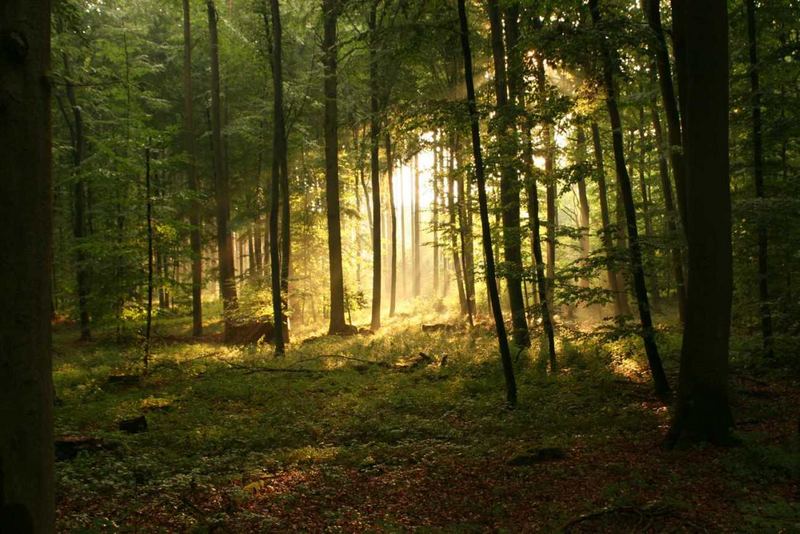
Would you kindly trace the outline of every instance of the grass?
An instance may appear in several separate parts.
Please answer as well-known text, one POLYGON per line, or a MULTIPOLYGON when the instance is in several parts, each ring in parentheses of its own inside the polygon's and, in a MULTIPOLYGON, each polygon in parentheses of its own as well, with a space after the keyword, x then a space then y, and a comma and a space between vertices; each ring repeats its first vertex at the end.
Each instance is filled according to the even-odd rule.
MULTIPOLYGON (((496 342, 487 330, 423 333, 417 324, 397 320, 376 336, 326 337, 292 345, 285 358, 275 359, 269 346, 242 348, 170 338, 154 344, 151 371, 138 386, 107 385, 108 375, 138 372, 141 347, 103 341, 75 344, 76 332, 64 326, 56 330, 55 383, 62 404, 56 408, 56 435, 80 434, 101 438, 108 447, 57 464, 59 530, 80 532, 133 531, 252 532, 276 531, 398 531, 416 528, 426 531, 464 532, 494 530, 556 532, 588 513, 571 531, 718 531, 787 532, 800 530, 796 483, 800 475, 796 414, 798 382, 771 376, 755 384, 736 380, 734 404, 743 444, 735 449, 697 448, 668 452, 659 449, 670 411, 653 397, 636 339, 626 338, 601 344, 586 338, 561 341, 559 373, 549 375, 535 348, 517 359, 520 405, 512 411, 505 406, 496 342), (542 448, 562 448, 566 457, 527 466, 509 466, 509 459, 542 448), (421 352, 448 363, 405 372, 389 367, 421 352), (118 420, 146 414, 150 431, 132 435, 116 431, 118 420), (384 366, 325 355, 340 355, 379 362, 384 366), (264 371, 268 369, 308 369, 305 373, 264 371)), ((676 370, 677 341, 667 335, 662 339, 668 372, 676 370)), ((187 325, 176 320, 168 327, 180 332, 187 325)))

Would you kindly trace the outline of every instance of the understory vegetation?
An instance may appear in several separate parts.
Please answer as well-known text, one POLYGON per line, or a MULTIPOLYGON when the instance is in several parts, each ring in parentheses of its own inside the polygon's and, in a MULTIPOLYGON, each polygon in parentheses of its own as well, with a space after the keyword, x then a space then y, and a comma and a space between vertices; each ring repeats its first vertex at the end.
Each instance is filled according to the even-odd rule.
MULTIPOLYGON (((307 337, 276 359, 270 346, 231 347, 220 344, 214 335, 187 342, 188 320, 165 320, 159 324, 152 351, 151 372, 134 384, 109 384, 109 376, 138 376, 142 347, 135 341, 121 348, 111 338, 76 344, 74 327, 56 327, 55 382, 59 405, 56 409, 56 439, 94 438, 76 457, 57 464, 58 519, 63 531, 154 530, 206 532, 327 531, 400 531, 414 527, 426 531, 710 532, 727 531, 790 532, 800 528, 797 487, 800 465, 796 407, 800 401, 796 372, 752 365, 748 350, 732 361, 732 402, 736 415, 740 447, 691 447, 667 452, 660 447, 670 420, 670 410, 653 395, 637 336, 573 335, 561 340, 562 368, 550 375, 536 348, 518 354, 515 363, 521 395, 516 409, 509 410, 498 393, 502 386, 490 325, 423 332, 417 316, 394 319, 378 335, 307 337), (118 431, 118 421, 145 415, 148 431, 132 434, 118 431)), ((677 372, 679 335, 662 323, 658 335, 669 377, 677 372)))

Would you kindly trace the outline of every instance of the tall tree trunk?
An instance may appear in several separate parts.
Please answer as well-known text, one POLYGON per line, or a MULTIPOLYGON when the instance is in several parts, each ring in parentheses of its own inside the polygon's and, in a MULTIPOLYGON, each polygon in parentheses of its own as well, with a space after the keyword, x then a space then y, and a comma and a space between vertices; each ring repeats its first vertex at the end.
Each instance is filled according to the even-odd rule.
POLYGON ((148 249, 147 294, 146 315, 145 338, 143 362, 144 372, 147 373, 149 367, 151 330, 152 321, 154 273, 154 233, 152 221, 152 204, 151 181, 150 163, 151 159, 150 147, 148 145, 145 150, 145 184, 146 206, 147 239, 148 249))
POLYGON ((522 288, 522 271, 520 218, 519 181, 514 164, 517 154, 516 136, 514 130, 515 121, 513 108, 509 105, 502 23, 498 0, 489 0, 488 7, 491 30, 491 40, 494 63, 497 112, 500 120, 497 133, 500 137, 501 174, 500 189, 506 281, 509 298, 513 327, 512 336, 516 345, 522 347, 531 346, 525 310, 525 304, 522 288))
MULTIPOLYGON (((581 257, 584 262, 588 261, 591 251, 589 236, 590 236, 590 208, 588 200, 585 177, 581 174, 578 184, 578 193, 580 205, 579 221, 580 227, 580 235, 581 257)), ((584 165, 586 160, 586 141, 584 127, 578 127, 577 135, 576 160, 579 165, 584 165)), ((580 282, 582 287, 588 288, 590 284, 588 277, 583 277, 580 282)))
MULTIPOLYGON (((757 37, 757 25, 755 0, 746 0, 747 19, 752 107, 753 174, 756 198, 760 201, 764 199, 764 163, 762 137, 761 92, 760 88, 757 37)), ((772 317, 769 300, 768 273, 768 239, 767 228, 763 213, 758 216, 757 236, 758 248, 758 277, 760 312, 764 355, 770 359, 773 355, 773 336, 772 317)))
POLYGON ((462 316, 468 314, 468 309, 462 269, 463 266, 460 259, 456 221, 457 208, 455 202, 454 192, 455 188, 455 137, 451 132, 448 137, 448 146, 449 154, 448 158, 447 181, 448 185, 447 192, 447 203, 449 223, 448 231, 450 238, 450 245, 454 270, 455 270, 460 312, 462 316))
MULTIPOLYGON (((655 340, 655 336, 647 293, 634 204, 630 179, 626 166, 621 121, 617 104, 617 95, 613 73, 614 57, 607 43, 603 41, 601 45, 601 51, 603 55, 603 75, 606 92, 606 101, 611 124, 615 164, 618 183, 625 209, 631 262, 631 267, 642 329, 642 336, 655 389, 658 395, 665 397, 669 394, 670 390, 655 340)), ((600 13, 597 0, 590 0, 589 4, 593 21, 596 26, 600 21, 600 13)))
POLYGON ((728 364, 733 278, 732 263, 729 152, 728 18, 726 0, 702 2, 676 0, 675 4, 685 15, 676 27, 685 46, 676 60, 685 73, 687 83, 680 85, 681 102, 685 104, 684 158, 687 181, 688 251, 688 304, 681 356, 678 395, 674 421, 668 437, 668 444, 673 444, 680 438, 726 443, 733 421, 728 400, 728 364))
POLYGON ((644 106, 639 108, 639 153, 638 166, 639 184, 642 201, 642 211, 645 227, 645 239, 650 243, 644 256, 648 259, 648 280, 653 309, 658 310, 660 306, 660 295, 658 281, 657 271, 655 263, 654 248, 652 244, 654 235, 652 225, 652 215, 650 209, 651 201, 649 193, 645 174, 647 150, 645 132, 645 123, 644 106))
POLYGON ((397 227, 396 204, 394 192, 393 167, 394 163, 393 159, 391 137, 387 129, 385 136, 385 146, 387 166, 387 176, 389 193, 391 233, 391 265, 390 278, 391 282, 390 293, 390 317, 395 316, 396 306, 397 278, 397 227))
POLYGON ((414 161, 413 165, 414 171, 414 184, 412 211, 412 259, 413 264, 412 269, 412 293, 415 298, 420 296, 420 278, 421 274, 420 265, 420 215, 419 211, 420 197, 420 183, 419 156, 418 153, 414 155, 414 161))
MULTIPOLYGON (((644 10, 655 41, 652 51, 655 58, 658 75, 659 87, 667 121, 667 134, 669 142, 669 152, 677 194, 678 209, 683 230, 686 231, 686 187, 685 166, 683 165, 682 136, 681 118, 675 93, 668 49, 661 22, 660 5, 660 0, 643 0, 644 10)), ((681 47, 680 37, 674 41, 676 56, 679 52, 681 47)), ((680 70, 677 77, 681 77, 680 70)))
POLYGON ((373 222, 373 275, 371 328, 374 332, 381 327, 381 292, 382 260, 381 227, 380 174, 379 162, 380 122, 378 96, 378 78, 376 20, 378 0, 373 0, 370 10, 368 23, 370 34, 369 56, 370 100, 370 162, 372 194, 373 222))
MULTIPOLYGON (((458 222, 461 247, 462 267, 464 278, 464 287, 469 323, 473 324, 476 311, 476 305, 474 275, 472 228, 472 211, 468 186, 468 182, 463 172, 459 172, 457 178, 458 208, 458 222)), ((459 170, 463 169, 460 159, 460 146, 457 136, 454 145, 454 154, 459 170)))
POLYGON ((439 148, 437 142, 438 135, 434 133, 433 160, 432 181, 433 195, 433 201, 431 206, 432 216, 433 244, 433 296, 438 298, 439 284, 439 221, 438 216, 439 178, 441 171, 439 164, 439 148))
POLYGON ((192 44, 189 0, 183 0, 183 29, 184 41, 183 45, 184 57, 183 66, 184 128, 184 149, 187 155, 188 161, 186 169, 187 177, 187 185, 191 195, 189 211, 190 237, 190 244, 192 260, 192 330, 193 336, 202 336, 202 251, 200 190, 196 167, 194 137, 193 110, 193 95, 191 71, 191 65, 192 57, 191 52, 192 44))
MULTIPOLYGON (((592 122, 591 127, 595 161, 596 173, 598 184, 598 194, 600 203, 602 227, 601 236, 606 255, 610 256, 613 252, 614 248, 610 223, 610 213, 608 201, 604 161, 600 136, 599 128, 596 122, 592 122)), ((609 259, 607 263, 607 279, 609 288, 614 298, 615 316, 628 315, 627 299, 622 288, 620 287, 618 274, 613 266, 613 260, 609 259)))
POLYGON ((76 178, 73 188, 73 233, 76 243, 76 269, 80 338, 83 341, 91 339, 90 316, 88 308, 88 302, 90 290, 89 269, 89 260, 85 245, 86 229, 87 185, 82 175, 82 165, 85 154, 85 139, 82 112, 78 104, 74 86, 71 79, 70 63, 67 54, 62 54, 67 80, 65 90, 72 114, 71 121, 62 107, 62 112, 70 130, 72 145, 73 166, 76 178))
POLYGON ((217 28, 217 14, 213 0, 208 0, 207 5, 210 41, 211 77, 211 112, 212 136, 217 216, 217 234, 220 287, 220 291, 222 298, 225 329, 224 337, 228 339, 232 319, 231 315, 237 307, 237 299, 232 234, 229 226, 230 212, 230 196, 228 180, 225 168, 221 129, 220 82, 217 28))
POLYGON ((0 532, 55 532, 54 493, 53 408, 53 388, 51 366, 51 322, 52 216, 50 80, 50 2, 46 0, 11 0, 0 3, 0 35, 4 36, 0 61, 0 76, 3 88, 0 97, 0 194, 0 248, 3 252, 3 275, 0 279, 0 345, 2 349, 0 379, 0 532))
MULTIPOLYGON (((291 251, 290 200, 288 169, 287 141, 284 114, 282 68, 282 30, 279 0, 270 0, 270 8, 272 27, 272 37, 270 53, 273 83, 274 111, 273 160, 277 160, 277 174, 275 174, 275 162, 273 162, 273 178, 279 181, 278 193, 280 200, 280 297, 282 312, 280 317, 282 343, 288 342, 289 330, 288 326, 290 261, 291 251)), ((279 330, 276 323, 276 332, 279 330)), ((277 238, 277 227, 275 230, 277 238)))
POLYGON ((479 121, 474 87, 472 62, 466 14, 465 0, 458 0, 458 7, 461 41, 464 58, 464 66, 468 108, 470 117, 473 154, 479 199, 479 206, 484 250, 486 261, 486 282, 492 305, 506 387, 506 398, 510 406, 515 406, 517 401, 517 391, 510 351, 503 319, 496 279, 487 201, 485 178, 481 147, 479 121))
MULTIPOLYGON (((550 304, 547 294, 547 283, 541 245, 538 191, 535 178, 533 174, 533 148, 529 125, 525 117, 518 114, 516 118, 523 142, 522 153, 524 168, 532 252, 538 296, 541 305, 539 310, 548 345, 548 357, 551 369, 555 371, 557 366, 555 344, 555 337, 550 304)), ((523 56, 520 48, 518 23, 519 13, 519 5, 515 2, 506 9, 506 33, 509 68, 509 94, 517 109, 525 109, 525 90, 523 56)), ((544 88, 544 79, 538 79, 540 91, 544 88)))
POLYGON ((400 185, 400 219, 401 237, 400 241, 401 257, 402 289, 401 294, 403 298, 407 298, 407 273, 406 250, 406 217, 405 184, 405 174, 401 166, 400 185))
POLYGON ((678 304, 678 311, 681 324, 685 323, 686 301, 686 295, 683 268, 684 262, 680 242, 681 235, 676 224, 678 215, 675 209, 672 190, 667 162, 667 152, 664 146, 663 136, 659 112, 655 102, 651 102, 651 108, 653 127, 655 132, 656 142, 659 148, 659 172, 661 180, 661 188, 665 203, 667 232, 672 243, 670 248, 673 273, 675 279, 678 304))

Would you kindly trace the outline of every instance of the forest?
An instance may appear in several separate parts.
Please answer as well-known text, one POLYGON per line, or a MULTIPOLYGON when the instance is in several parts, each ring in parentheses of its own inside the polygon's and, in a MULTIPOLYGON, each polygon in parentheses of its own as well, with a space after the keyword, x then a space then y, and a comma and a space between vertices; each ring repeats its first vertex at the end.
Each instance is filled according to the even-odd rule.
POLYGON ((800 8, 795 0, 1 0, 0 22, 0 533, 103 532, 777 532, 800 532, 800 8))

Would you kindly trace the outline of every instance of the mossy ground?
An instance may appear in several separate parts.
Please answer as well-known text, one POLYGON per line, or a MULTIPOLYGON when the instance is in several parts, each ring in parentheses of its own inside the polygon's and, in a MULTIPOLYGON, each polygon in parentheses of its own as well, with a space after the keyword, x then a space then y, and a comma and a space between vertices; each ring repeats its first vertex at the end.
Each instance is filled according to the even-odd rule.
MULTIPOLYGON (((779 373, 734 367, 732 393, 741 446, 730 448, 698 447, 665 452, 660 446, 671 414, 652 394, 636 337, 604 342, 584 338, 560 344, 560 371, 550 375, 536 350, 519 353, 516 364, 521 402, 513 411, 506 407, 496 343, 488 328, 427 333, 408 318, 395 320, 376 336, 328 337, 293 344, 285 358, 275 359, 269 345, 247 348, 226 347, 212 340, 194 342, 182 336, 189 326, 183 321, 161 322, 149 372, 138 387, 106 384, 109 374, 140 372, 141 351, 139 343, 119 344, 107 339, 77 344, 73 328, 56 327, 54 365, 56 390, 62 404, 56 408, 56 435, 80 434, 102 438, 109 447, 57 463, 58 530, 82 532, 137 531, 248 532, 291 531, 402 531, 445 532, 502 531, 659 532, 731 531, 800 532, 798 421, 798 382, 779 373), (447 354, 447 366, 431 365, 410 372, 327 355, 339 355, 391 364, 423 351, 437 360, 447 354), (544 446, 563 449, 566 457, 525 466, 509 466, 509 459, 544 446), (116 431, 119 419, 146 414, 150 431, 132 435, 116 431), (306 369, 312 372, 269 372, 265 369, 306 369)), ((677 340, 663 333, 660 341, 672 380, 677 366, 677 340)))

